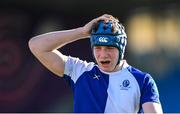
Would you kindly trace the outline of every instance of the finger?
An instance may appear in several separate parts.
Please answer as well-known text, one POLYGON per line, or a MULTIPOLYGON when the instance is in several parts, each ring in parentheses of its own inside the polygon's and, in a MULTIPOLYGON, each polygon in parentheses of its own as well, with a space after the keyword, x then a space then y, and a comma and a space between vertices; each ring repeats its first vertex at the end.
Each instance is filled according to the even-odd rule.
POLYGON ((101 20, 105 22, 105 23, 109 23, 107 22, 111 21, 113 22, 116 21, 115 18, 111 17, 102 16, 98 18, 97 17, 97 21, 101 21, 101 20))
POLYGON ((115 20, 118 19, 113 16, 108 14, 104 14, 103 16, 109 18, 111 20, 115 20))
POLYGON ((104 15, 97 18, 98 22, 100 20, 104 20, 105 22, 113 19, 112 18, 112 17, 108 15, 109 16, 106 15, 104 15))
POLYGON ((108 14, 105 14, 101 16, 103 18, 100 18, 106 21, 106 22, 111 21, 115 22, 119 22, 118 18, 117 18, 113 16, 108 14))
POLYGON ((102 16, 109 18, 114 16, 107 14, 105 14, 103 15, 102 16))

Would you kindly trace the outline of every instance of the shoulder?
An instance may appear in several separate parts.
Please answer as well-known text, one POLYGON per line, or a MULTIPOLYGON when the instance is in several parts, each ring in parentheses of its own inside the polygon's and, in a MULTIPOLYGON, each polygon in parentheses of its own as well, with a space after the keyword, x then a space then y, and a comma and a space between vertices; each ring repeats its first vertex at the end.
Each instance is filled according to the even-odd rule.
POLYGON ((66 75, 70 77, 71 77, 71 79, 75 81, 85 72, 92 70, 95 65, 96 64, 92 62, 88 62, 75 57, 68 56, 67 60, 65 62, 65 66, 64 75, 66 75))
POLYGON ((138 69, 134 67, 130 66, 127 67, 128 70, 136 79, 141 80, 145 78, 145 77, 149 75, 149 74, 138 69))
POLYGON ((78 59, 80 58, 68 56, 67 58, 67 62, 66 60, 65 65, 69 66, 67 67, 72 67, 73 66, 87 68, 88 71, 88 69, 92 69, 92 67, 96 64, 93 62, 88 62, 84 60, 78 59))
POLYGON ((154 82, 153 78, 152 77, 149 73, 145 72, 142 71, 134 67, 130 66, 127 67, 128 70, 134 77, 138 83, 141 90, 144 88, 142 87, 146 85, 150 82, 154 82))

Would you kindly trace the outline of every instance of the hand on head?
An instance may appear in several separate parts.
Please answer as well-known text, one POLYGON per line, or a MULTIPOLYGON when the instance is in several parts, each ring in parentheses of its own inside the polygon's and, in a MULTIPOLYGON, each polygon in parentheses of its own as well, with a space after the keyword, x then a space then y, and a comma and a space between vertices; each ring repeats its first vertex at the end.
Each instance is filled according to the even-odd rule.
POLYGON ((105 14, 103 15, 98 17, 92 20, 83 27, 84 33, 85 34, 88 36, 90 35, 91 31, 94 27, 96 25, 98 25, 96 24, 100 21, 105 21, 103 22, 108 23, 110 21, 115 22, 119 22, 119 20, 111 15, 107 14, 105 14))

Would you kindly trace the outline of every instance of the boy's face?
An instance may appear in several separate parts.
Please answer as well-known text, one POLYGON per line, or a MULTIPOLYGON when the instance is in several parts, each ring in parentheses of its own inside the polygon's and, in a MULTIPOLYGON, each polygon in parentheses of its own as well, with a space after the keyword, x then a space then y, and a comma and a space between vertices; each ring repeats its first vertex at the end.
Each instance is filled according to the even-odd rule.
POLYGON ((119 57, 119 51, 116 47, 106 46, 94 46, 93 50, 94 56, 100 69, 106 72, 110 72, 118 70, 116 68, 115 70, 119 57))

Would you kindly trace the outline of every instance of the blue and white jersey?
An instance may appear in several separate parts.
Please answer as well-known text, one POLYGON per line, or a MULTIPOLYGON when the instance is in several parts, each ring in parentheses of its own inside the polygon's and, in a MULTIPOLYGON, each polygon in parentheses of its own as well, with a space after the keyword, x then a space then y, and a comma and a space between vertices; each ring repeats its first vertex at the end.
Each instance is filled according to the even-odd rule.
POLYGON ((68 58, 65 64, 64 78, 69 80, 74 93, 74 112, 77 113, 83 112, 94 113, 134 113, 139 112, 142 108, 142 104, 146 102, 155 102, 160 103, 159 98, 159 94, 156 85, 154 81, 150 75, 146 73, 144 73, 132 67, 125 62, 122 69, 116 72, 114 72, 108 73, 100 70, 97 65, 92 62, 88 63, 85 61, 80 60, 77 58, 72 57, 68 57, 68 58))

